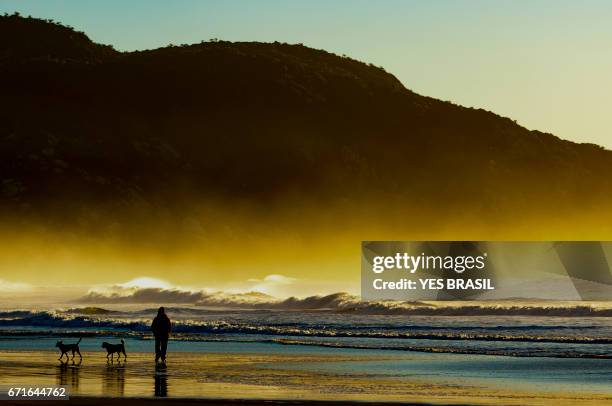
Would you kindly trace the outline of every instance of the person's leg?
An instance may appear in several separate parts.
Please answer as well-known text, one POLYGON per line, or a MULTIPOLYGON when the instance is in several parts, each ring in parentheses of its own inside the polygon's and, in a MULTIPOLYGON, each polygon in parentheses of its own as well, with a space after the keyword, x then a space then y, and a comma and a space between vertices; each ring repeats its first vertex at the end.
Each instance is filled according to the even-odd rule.
POLYGON ((166 359, 166 354, 167 348, 168 338, 163 338, 161 341, 161 347, 160 352, 162 360, 165 361, 166 359))
POLYGON ((159 337, 155 337, 155 361, 157 362, 159 359, 161 355, 161 340, 159 337))

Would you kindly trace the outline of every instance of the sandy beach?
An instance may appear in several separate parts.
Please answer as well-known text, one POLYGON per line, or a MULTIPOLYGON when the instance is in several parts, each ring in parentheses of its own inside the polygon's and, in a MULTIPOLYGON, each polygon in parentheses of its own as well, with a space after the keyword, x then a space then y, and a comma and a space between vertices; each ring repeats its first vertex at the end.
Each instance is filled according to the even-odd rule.
MULTIPOLYGON (((191 406, 195 405, 218 406, 257 406, 261 405, 276 406, 344 406, 356 403, 348 401, 324 401, 302 400, 270 400, 236 399, 187 399, 183 398, 179 399, 145 398, 102 398, 80 397, 70 399, 70 404, 80 406, 124 405, 137 406, 147 406, 151 405, 155 406, 166 405, 191 406)), ((4 401, 2 404, 7 406, 18 405, 38 404, 37 401, 4 401)), ((369 406, 377 406, 388 405, 391 403, 385 402, 359 402, 360 405, 369 406)), ((45 405, 66 405, 65 401, 45 401, 45 405)), ((410 403, 413 404, 423 405, 425 403, 410 403)), ((402 402, 404 405, 408 403, 402 402)))
MULTIPOLYGON (((80 406, 99 406, 112 404, 115 405, 152 406, 166 405, 191 406, 195 405, 218 406, 257 406, 261 405, 276 406, 346 406, 355 402, 345 401, 323 401, 301 400, 252 400, 230 399, 165 399, 127 398, 123 399, 113 398, 85 398, 71 398, 70 404, 80 406)), ((2 405, 18 405, 39 404, 35 402, 17 401, 4 401, 2 405)), ((366 406, 376 406, 389 405, 389 402, 359 402, 359 404, 366 406)), ((45 401, 45 405, 66 405, 65 401, 45 401)), ((412 403, 421 405, 424 403, 412 403)))
POLYGON ((76 404, 94 404, 125 403, 136 404, 163 403, 163 399, 179 400, 182 405, 205 400, 209 404, 260 404, 307 404, 317 401, 327 405, 331 402, 406 402, 432 404, 492 404, 571 405, 579 403, 585 405, 612 404, 612 393, 600 390, 560 391, 553 388, 530 389, 519 385, 511 386, 484 379, 446 379, 440 376, 419 374, 409 377, 378 373, 375 366, 383 363, 414 362, 415 364, 446 355, 442 354, 387 354, 351 353, 339 354, 181 353, 170 358, 166 366, 155 366, 149 353, 130 353, 126 361, 107 363, 103 353, 83 351, 83 361, 59 362, 54 351, 1 351, 0 386, 55 385, 66 385, 70 387, 71 401, 76 404), (371 364, 373 369, 364 368, 363 364, 371 364))

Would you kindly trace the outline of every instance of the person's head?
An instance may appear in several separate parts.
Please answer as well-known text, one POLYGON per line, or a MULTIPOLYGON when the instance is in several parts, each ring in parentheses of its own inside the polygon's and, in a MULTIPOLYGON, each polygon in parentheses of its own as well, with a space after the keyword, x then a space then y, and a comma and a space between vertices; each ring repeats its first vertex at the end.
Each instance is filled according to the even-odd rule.
POLYGON ((158 315, 165 315, 165 311, 164 307, 159 307, 158 311, 158 315))

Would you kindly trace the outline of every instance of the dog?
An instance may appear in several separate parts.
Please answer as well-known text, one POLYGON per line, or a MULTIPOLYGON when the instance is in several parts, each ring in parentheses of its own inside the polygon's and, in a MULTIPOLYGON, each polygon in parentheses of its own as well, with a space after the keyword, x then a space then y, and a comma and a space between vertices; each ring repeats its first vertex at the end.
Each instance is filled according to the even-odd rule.
POLYGON ((121 343, 119 344, 112 344, 107 342, 103 342, 101 347, 106 349, 107 351, 107 360, 110 355, 112 361, 114 353, 117 353, 117 360, 121 359, 120 358, 121 353, 122 354, 124 355, 124 359, 127 359, 125 348, 125 343, 123 339, 121 339, 121 343))
POLYGON ((72 359, 74 359, 76 351, 82 360, 82 356, 79 347, 79 343, 81 342, 82 338, 78 338, 80 339, 74 344, 64 344, 63 341, 57 341, 56 346, 60 350, 61 354, 59 360, 62 360, 64 354, 66 355, 67 359, 69 358, 68 353, 70 350, 72 353, 72 359))

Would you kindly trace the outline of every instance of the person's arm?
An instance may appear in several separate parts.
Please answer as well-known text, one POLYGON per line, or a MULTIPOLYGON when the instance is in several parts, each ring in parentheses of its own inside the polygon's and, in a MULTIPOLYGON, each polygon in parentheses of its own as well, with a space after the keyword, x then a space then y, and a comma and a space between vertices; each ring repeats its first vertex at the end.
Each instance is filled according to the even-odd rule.
POLYGON ((151 324, 151 328, 150 326, 151 331, 155 333, 156 329, 156 326, 157 318, 154 318, 151 324))

